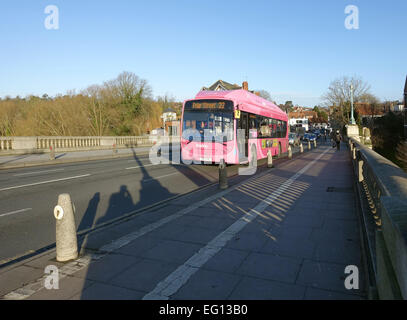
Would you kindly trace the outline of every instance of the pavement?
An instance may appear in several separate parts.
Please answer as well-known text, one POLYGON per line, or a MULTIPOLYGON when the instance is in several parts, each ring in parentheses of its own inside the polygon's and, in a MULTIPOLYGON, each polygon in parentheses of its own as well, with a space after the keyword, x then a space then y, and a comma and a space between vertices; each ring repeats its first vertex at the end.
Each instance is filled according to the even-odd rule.
POLYGON ((358 217, 353 188, 353 174, 347 148, 343 143, 340 152, 327 144, 285 161, 277 162, 274 168, 259 168, 256 174, 249 177, 237 176, 230 180, 228 189, 220 191, 215 184, 187 194, 113 224, 79 237, 80 259, 66 263, 57 262, 54 248, 25 260, 0 269, 0 296, 4 299, 155 299, 183 300, 188 299, 232 300, 269 299, 366 299, 364 280, 365 271, 361 259, 358 217), (357 266, 359 274, 359 289, 345 289, 346 266, 357 266), (45 272, 50 265, 58 268, 58 289, 46 289, 49 274, 45 272))

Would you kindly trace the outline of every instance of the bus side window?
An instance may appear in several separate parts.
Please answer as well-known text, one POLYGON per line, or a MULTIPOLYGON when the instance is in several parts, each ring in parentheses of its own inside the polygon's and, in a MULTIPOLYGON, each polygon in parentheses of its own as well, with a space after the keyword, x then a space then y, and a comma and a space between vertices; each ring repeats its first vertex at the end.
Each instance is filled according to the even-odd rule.
POLYGON ((249 130, 255 130, 257 131, 258 129, 256 116, 250 114, 249 117, 249 130))
POLYGON ((270 136, 270 129, 268 123, 268 119, 265 117, 260 117, 260 129, 261 137, 265 138, 269 138, 270 136))
POLYGON ((277 129, 278 121, 275 119, 273 119, 273 137, 276 138, 277 138, 277 131, 278 133, 277 129))
POLYGON ((266 119, 268 120, 268 124, 270 132, 270 136, 272 139, 273 135, 273 128, 272 119, 270 118, 266 119))
POLYGON ((281 129, 282 123, 279 119, 278 121, 277 132, 277 137, 280 138, 281 138, 282 128, 281 129))

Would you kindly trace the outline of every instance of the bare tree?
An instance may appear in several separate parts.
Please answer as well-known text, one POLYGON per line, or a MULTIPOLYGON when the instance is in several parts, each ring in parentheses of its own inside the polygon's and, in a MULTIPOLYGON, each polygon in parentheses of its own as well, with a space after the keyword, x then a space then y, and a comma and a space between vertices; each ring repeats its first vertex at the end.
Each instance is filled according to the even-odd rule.
POLYGON ((15 103, 14 101, 6 99, 0 103, 0 136, 11 136, 15 135, 16 127, 16 122, 18 114, 18 107, 15 103))
POLYGON ((95 85, 87 88, 83 93, 88 99, 84 100, 87 117, 90 124, 92 135, 98 136, 102 136, 106 133, 113 118, 111 114, 109 106, 110 106, 109 102, 111 101, 111 94, 102 86, 95 85))
POLYGON ((260 97, 261 97, 267 100, 272 102, 272 100, 271 96, 269 92, 265 90, 261 90, 257 91, 260 97))
POLYGON ((361 98, 369 95, 370 85, 365 82, 359 77, 349 77, 345 76, 341 78, 338 78, 331 82, 326 93, 322 97, 323 101, 329 106, 337 106, 341 109, 342 113, 342 118, 341 120, 342 124, 349 121, 349 117, 351 96, 351 84, 353 84, 353 92, 354 102, 359 102, 361 98))

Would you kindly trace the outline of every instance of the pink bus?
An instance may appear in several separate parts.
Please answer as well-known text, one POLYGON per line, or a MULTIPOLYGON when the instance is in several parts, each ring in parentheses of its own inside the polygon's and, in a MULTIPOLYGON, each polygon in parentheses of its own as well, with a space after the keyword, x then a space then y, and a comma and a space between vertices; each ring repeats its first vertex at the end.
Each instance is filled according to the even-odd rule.
POLYGON ((286 152, 288 147, 288 115, 274 104, 246 90, 241 89, 228 91, 200 91, 194 99, 185 101, 183 106, 181 136, 181 155, 183 163, 219 163, 223 158, 227 164, 239 164, 256 161, 267 157, 267 153, 270 149, 273 156, 286 152))

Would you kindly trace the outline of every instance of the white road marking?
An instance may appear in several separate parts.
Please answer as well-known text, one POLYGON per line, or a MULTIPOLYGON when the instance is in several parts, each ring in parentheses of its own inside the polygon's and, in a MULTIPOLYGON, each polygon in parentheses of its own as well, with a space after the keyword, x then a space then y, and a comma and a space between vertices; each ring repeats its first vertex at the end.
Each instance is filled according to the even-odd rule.
POLYGON ((32 175, 36 174, 52 172, 62 171, 66 169, 56 169, 52 170, 48 170, 32 172, 17 174, 13 175, 17 177, 20 176, 32 175))
POLYGON ((138 166, 126 168, 126 170, 136 169, 139 168, 152 166, 155 164, 147 164, 149 165, 138 166))
POLYGON ((249 223, 255 219, 274 201, 284 192, 289 188, 292 183, 296 180, 304 173, 317 161, 331 149, 326 149, 324 152, 286 181, 274 192, 256 206, 250 210, 249 214, 241 218, 234 223, 208 243, 205 247, 202 248, 182 265, 180 266, 162 281, 149 293, 144 296, 142 300, 168 300, 170 296, 176 293, 190 278, 194 274, 208 261, 215 255, 239 232, 249 223))
POLYGON ((79 178, 86 177, 90 176, 92 174, 84 174, 86 175, 82 175, 70 177, 58 179, 51 180, 39 182, 28 184, 18 186, 14 186, 0 189, 0 192, 3 191, 20 188, 32 186, 44 184, 56 182, 68 180, 75 179, 79 178))
POLYGON ((154 177, 150 179, 142 180, 142 182, 146 182, 155 180, 163 178, 174 175, 180 174, 180 172, 176 172, 174 173, 173 173, 157 177, 154 177))
POLYGON ((25 208, 27 209, 23 209, 10 212, 2 214, 0 214, 0 217, 6 216, 14 214, 28 211, 32 210, 32 208, 25 208))

